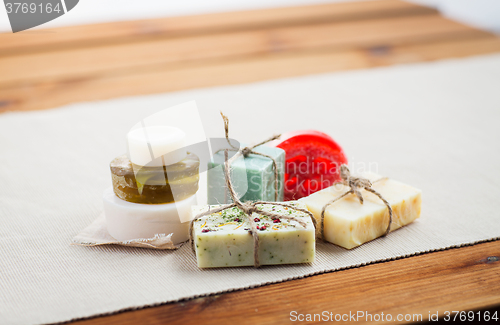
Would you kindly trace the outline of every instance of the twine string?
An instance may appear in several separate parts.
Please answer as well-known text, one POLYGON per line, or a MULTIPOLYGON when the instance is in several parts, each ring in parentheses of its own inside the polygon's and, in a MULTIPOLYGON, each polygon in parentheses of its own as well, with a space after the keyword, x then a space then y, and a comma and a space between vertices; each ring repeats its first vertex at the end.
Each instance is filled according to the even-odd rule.
POLYGON ((226 150, 236 151, 241 153, 246 158, 249 154, 253 154, 262 156, 267 158, 271 160, 273 165, 274 177, 275 197, 275 201, 278 201, 278 182, 279 174, 276 160, 272 157, 268 155, 254 151, 255 148, 262 145, 277 139, 282 135, 278 134, 271 137, 259 143, 252 146, 248 146, 241 149, 241 150, 232 144, 229 139, 229 120, 221 111, 220 113, 223 119, 224 124, 225 136, 227 142, 231 148, 226 150))
MULTIPOLYGON (((237 151, 235 155, 228 159, 228 151, 237 149, 229 143, 228 132, 228 122, 227 118, 221 112, 224 122, 227 142, 234 148, 224 150, 225 161, 224 166, 225 185, 233 203, 220 206, 214 209, 210 209, 197 215, 191 220, 189 232, 192 250, 195 251, 193 234, 193 230, 195 221, 205 216, 220 212, 235 207, 239 208, 244 214, 249 223, 250 227, 248 231, 252 235, 254 244, 254 267, 260 267, 259 254, 259 238, 257 226, 252 214, 256 213, 260 215, 269 217, 273 220, 282 219, 294 221, 306 229, 307 224, 303 221, 293 216, 288 216, 258 209, 257 205, 276 205, 280 206, 307 214, 311 219, 316 229, 316 221, 312 213, 307 210, 296 207, 283 203, 277 202, 257 201, 241 202, 238 198, 231 180, 231 163, 243 154, 244 157, 245 153, 252 153, 253 148, 260 145, 275 139, 280 136, 275 136, 252 147, 248 147, 237 151)), ((277 185, 277 176, 276 183, 277 185)))
MULTIPOLYGON (((362 205, 365 202, 361 193, 361 189, 365 190, 372 193, 382 200, 387 207, 389 212, 389 220, 388 225, 384 234, 385 237, 390 231, 393 218, 393 211, 391 206, 385 198, 378 192, 372 188, 373 183, 366 178, 358 177, 351 176, 349 168, 345 164, 341 165, 340 175, 343 180, 332 185, 342 184, 349 187, 350 189, 342 194, 332 199, 326 203, 323 207, 321 212, 320 225, 320 233, 324 241, 324 224, 325 212, 328 207, 334 203, 338 201, 344 197, 350 194, 355 194, 362 205)), ((374 183, 383 180, 388 179, 385 177, 374 182, 374 183)))

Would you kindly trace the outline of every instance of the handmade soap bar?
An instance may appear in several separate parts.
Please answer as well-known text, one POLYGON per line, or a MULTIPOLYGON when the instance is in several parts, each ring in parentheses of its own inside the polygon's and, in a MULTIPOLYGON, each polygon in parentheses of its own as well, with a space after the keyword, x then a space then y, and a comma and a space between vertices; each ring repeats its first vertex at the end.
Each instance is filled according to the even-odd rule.
POLYGON ((113 192, 112 188, 108 188, 104 193, 103 198, 104 212, 109 234, 118 240, 125 241, 133 239, 146 238, 151 238, 158 234, 168 234, 173 233, 172 238, 173 243, 176 244, 188 240, 189 230, 189 225, 191 218, 191 207, 197 203, 195 195, 191 196, 184 200, 168 204, 139 204, 124 201, 117 197, 113 192))
POLYGON ((199 158, 193 154, 189 154, 184 159, 177 163, 166 166, 152 167, 146 166, 146 167, 135 165, 130 161, 126 155, 120 156, 116 158, 110 163, 110 167, 112 178, 113 188, 116 195, 123 200, 135 203, 152 204, 171 203, 177 200, 183 200, 195 194, 198 190, 199 172, 199 158))
POLYGON ((110 164, 113 186, 104 193, 103 197, 104 213, 109 234, 115 238, 121 241, 143 238, 150 238, 157 234, 172 234, 172 241, 176 244, 188 239, 189 233, 189 223, 191 219, 191 206, 196 204, 196 194, 198 187, 199 160, 197 156, 188 153, 184 147, 186 134, 178 128, 169 126, 150 126, 152 127, 135 128, 127 134, 128 154, 116 158, 110 164))
POLYGON ((343 164, 347 164, 347 157, 340 145, 336 143, 332 137, 322 132, 314 130, 302 130, 289 132, 282 134, 279 139, 272 141, 267 145, 277 147, 283 149, 286 153, 284 184, 284 201, 296 200, 328 187, 341 180, 338 167, 343 164))
MULTIPOLYGON (((375 195, 365 190, 361 190, 364 200, 364 204, 360 204, 359 200, 353 193, 326 207, 324 221, 324 236, 325 240, 348 249, 356 247, 383 235, 387 228, 389 220, 389 214, 387 206, 375 195)), ((421 191, 410 186, 394 180, 383 178, 379 175, 372 173, 367 173, 362 176, 368 179, 373 183, 372 188, 381 194, 389 203, 393 210, 393 218, 391 226, 392 231, 410 223, 420 216, 421 206, 421 191)), ((323 205, 346 192, 350 189, 343 185, 337 185, 322 190, 298 201, 305 203, 309 211, 313 213, 319 224, 323 205)))
MULTIPOLYGON (((195 221, 193 229, 194 246, 199 268, 220 267, 247 266, 254 265, 254 238, 249 232, 249 224, 243 212, 238 208, 234 207, 214 214, 203 217, 195 221)), ((259 228, 259 261, 261 265, 270 264, 313 263, 315 255, 315 229, 311 218, 305 213, 277 205, 267 204, 258 206, 261 209, 282 215, 295 216, 306 224, 305 228, 294 220, 286 220, 282 219, 278 222, 274 222, 271 218, 254 213, 251 217, 256 221, 259 228)), ((208 206, 195 206, 192 210, 193 217, 208 210, 208 206)), ((288 204, 305 209, 305 204, 291 201, 288 204)), ((219 206, 210 206, 212 209, 219 206)))
POLYGON ((174 164, 185 158, 186 152, 178 149, 184 148, 186 135, 183 131, 175 127, 169 126, 149 126, 131 130, 127 135, 128 155, 133 164, 144 166, 164 166, 174 164))
MULTIPOLYGON (((275 177, 272 160, 266 157, 254 154, 250 154, 243 159, 237 159, 231 164, 233 185, 238 193, 241 188, 247 188, 241 184, 248 184, 248 188, 246 192, 240 199, 242 201, 257 200, 262 201, 283 201, 283 177, 284 171, 285 151, 279 148, 275 148, 262 145, 255 148, 254 151, 265 154, 276 160, 278 173, 278 198, 275 197, 275 177), (245 175, 246 170, 246 179, 240 175, 245 175)), ((208 204, 218 204, 231 203, 232 201, 226 189, 225 180, 223 169, 224 163, 224 152, 217 152, 213 157, 213 161, 208 163, 207 183, 208 181, 207 200, 208 204), (222 168, 212 169, 215 167, 221 165, 222 168)))

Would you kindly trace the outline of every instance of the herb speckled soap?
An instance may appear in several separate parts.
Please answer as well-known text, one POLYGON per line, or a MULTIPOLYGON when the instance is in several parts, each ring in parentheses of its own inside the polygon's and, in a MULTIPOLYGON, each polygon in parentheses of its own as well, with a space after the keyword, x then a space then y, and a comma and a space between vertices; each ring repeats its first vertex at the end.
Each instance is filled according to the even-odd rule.
MULTIPOLYGON (((246 217, 239 208, 234 207, 218 213, 202 217, 194 222, 193 230, 194 246, 199 268, 222 267, 249 266, 254 265, 254 238, 249 232, 249 224, 246 217)), ((261 209, 282 215, 293 216, 307 224, 305 228, 295 221, 283 219, 276 223, 270 218, 254 213, 251 218, 257 218, 257 224, 262 230, 258 230, 259 240, 259 261, 261 265, 307 263, 313 263, 315 256, 315 229, 311 218, 305 213, 280 206, 271 204, 257 205, 261 209)), ((194 206, 192 210, 193 216, 208 210, 209 206, 194 206)), ((300 208, 307 209, 303 203, 290 201, 286 203, 300 208)), ((211 206, 212 209, 220 206, 211 206)))

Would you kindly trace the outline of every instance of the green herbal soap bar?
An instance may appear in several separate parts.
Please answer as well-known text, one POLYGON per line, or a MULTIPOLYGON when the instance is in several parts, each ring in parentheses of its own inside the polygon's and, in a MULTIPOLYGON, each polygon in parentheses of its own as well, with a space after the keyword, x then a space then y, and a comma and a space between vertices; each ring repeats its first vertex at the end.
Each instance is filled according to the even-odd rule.
MULTIPOLYGON (((239 208, 234 207, 218 213, 202 217, 194 222, 193 230, 194 246, 199 268, 249 266, 254 265, 254 238, 249 232, 249 227, 248 219, 239 208)), ((271 204, 259 205, 257 208, 282 215, 293 216, 307 224, 305 228, 295 221, 282 219, 275 223, 271 218, 254 213, 251 217, 255 220, 258 227, 259 241, 259 262, 262 265, 308 263, 313 263, 315 256, 315 229, 312 221, 309 216, 305 213, 270 203, 271 204)), ((192 206, 193 217, 208 210, 210 206, 192 206)), ((307 209, 303 203, 291 201, 286 203, 300 208, 307 209)), ((211 210, 220 206, 211 205, 211 210)))
MULTIPOLYGON (((285 151, 280 148, 268 147, 264 145, 254 148, 254 151, 265 154, 276 160, 278 173, 278 198, 275 197, 275 177, 272 159, 258 155, 250 154, 246 158, 236 159, 231 165, 232 170, 231 179, 234 187, 237 193, 244 194, 240 199, 242 201, 258 200, 259 201, 283 201, 283 186, 285 155, 285 151), (245 185, 249 186, 245 193, 241 193, 242 189, 246 189, 245 185)), ((226 189, 224 173, 224 152, 221 151, 215 154, 212 161, 208 163, 208 167, 207 180, 208 184, 207 193, 207 204, 218 204, 233 203, 226 189), (218 166, 222 166, 222 168, 212 169, 218 166)))

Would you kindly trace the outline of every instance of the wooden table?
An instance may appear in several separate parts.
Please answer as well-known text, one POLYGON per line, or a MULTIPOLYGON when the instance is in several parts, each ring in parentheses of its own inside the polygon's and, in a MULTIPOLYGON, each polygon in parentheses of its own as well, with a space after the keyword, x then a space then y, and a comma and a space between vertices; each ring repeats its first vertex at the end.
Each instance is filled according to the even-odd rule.
MULTIPOLYGON (((394 0, 334 4, 124 22, 0 34, 0 111, 45 109, 74 102, 249 82, 318 73, 442 59, 500 52, 500 39, 488 33, 445 19, 432 9, 394 0)), ((426 321, 430 312, 485 309, 500 305, 500 263, 495 256, 500 256, 500 240, 467 247, 453 249, 275 284, 253 289, 196 299, 76 322, 81 324, 192 323, 279 323, 289 321, 291 310, 301 314, 312 314, 326 311, 341 314, 363 310, 372 314, 421 314, 426 321)))

